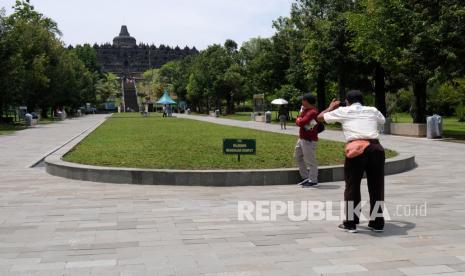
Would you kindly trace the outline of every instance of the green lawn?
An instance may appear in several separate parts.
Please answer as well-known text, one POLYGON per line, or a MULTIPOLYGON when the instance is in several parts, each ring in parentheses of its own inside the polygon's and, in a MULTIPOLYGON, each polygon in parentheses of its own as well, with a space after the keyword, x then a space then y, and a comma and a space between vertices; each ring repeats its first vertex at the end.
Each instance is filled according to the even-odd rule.
POLYGON ((0 124, 0 135, 3 135, 10 134, 16 131, 25 129, 26 128, 24 125, 18 124, 0 124))
MULTIPOLYGON (((445 137, 449 137, 459 139, 465 139, 465 122, 459 122, 457 118, 453 117, 443 117, 443 136, 445 137)), ((412 123, 413 119, 411 117, 408 113, 396 113, 391 116, 393 120, 393 122, 402 123, 412 123)))
MULTIPOLYGON (((265 132, 243 128, 232 127, 186 119, 170 118, 163 118, 158 114, 153 114, 148 118, 141 118, 139 114, 115 114, 63 158, 67 161, 96 165, 124 167, 180 169, 197 169, 278 168, 295 166, 292 155, 296 141, 296 137, 288 135, 265 132), (222 138, 242 138, 257 139, 257 156, 243 156, 239 164, 235 155, 222 155, 222 138)), ((343 163, 343 143, 328 141, 320 141, 318 145, 318 160, 320 165, 339 164, 343 163)), ((389 156, 393 156, 394 152, 389 152, 389 156)))

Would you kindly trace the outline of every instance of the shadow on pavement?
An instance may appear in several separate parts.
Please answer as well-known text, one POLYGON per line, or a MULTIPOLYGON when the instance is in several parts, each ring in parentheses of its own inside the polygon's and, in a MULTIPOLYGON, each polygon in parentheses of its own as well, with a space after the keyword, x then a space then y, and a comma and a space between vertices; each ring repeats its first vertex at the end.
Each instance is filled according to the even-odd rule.
POLYGON ((319 189, 339 189, 341 186, 340 185, 326 184, 323 183, 321 184, 315 188, 319 189))
POLYGON ((405 221, 396 221, 392 220, 390 221, 386 221, 385 225, 384 232, 378 233, 372 231, 366 226, 360 226, 356 228, 359 230, 358 233, 363 234, 365 234, 373 236, 383 237, 396 236, 401 236, 408 235, 408 231, 414 229, 416 225, 417 224, 405 221))

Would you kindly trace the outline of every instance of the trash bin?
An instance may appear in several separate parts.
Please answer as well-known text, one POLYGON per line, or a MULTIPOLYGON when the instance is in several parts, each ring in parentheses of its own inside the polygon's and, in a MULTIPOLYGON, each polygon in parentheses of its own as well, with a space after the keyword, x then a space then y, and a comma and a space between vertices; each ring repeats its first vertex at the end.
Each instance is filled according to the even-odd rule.
POLYGON ((427 137, 428 139, 432 139, 441 138, 443 129, 442 128, 442 117, 438 115, 435 114, 432 116, 427 117, 427 137))
POLYGON ((26 112, 25 117, 26 126, 30 127, 33 126, 33 116, 31 114, 27 113, 26 112))
POLYGON ((267 123, 271 123, 272 119, 272 113, 270 111, 266 111, 268 112, 265 112, 265 122, 267 123))
POLYGON ((220 117, 220 111, 221 110, 217 109, 215 111, 215 117, 220 117))

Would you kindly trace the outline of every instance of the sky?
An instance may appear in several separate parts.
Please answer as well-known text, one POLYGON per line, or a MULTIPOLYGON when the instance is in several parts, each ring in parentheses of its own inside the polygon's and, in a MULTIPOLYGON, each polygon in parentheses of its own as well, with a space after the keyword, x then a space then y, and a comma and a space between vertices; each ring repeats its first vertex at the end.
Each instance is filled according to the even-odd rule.
MULTIPOLYGON (((130 34, 139 42, 170 45, 171 46, 194 46, 198 49, 203 49, 214 43, 221 44, 227 39, 234 39, 239 45, 253 37, 270 37, 274 32, 271 22, 281 16, 288 16, 293 0, 129 0, 30 0, 36 10, 55 20, 63 34, 62 39, 67 45, 73 45, 87 43, 99 43, 112 42, 113 37, 119 34, 121 25, 127 25, 130 34)), ((8 15, 11 11, 11 7, 16 0, 0 0, 0 7, 5 7, 8 15)))

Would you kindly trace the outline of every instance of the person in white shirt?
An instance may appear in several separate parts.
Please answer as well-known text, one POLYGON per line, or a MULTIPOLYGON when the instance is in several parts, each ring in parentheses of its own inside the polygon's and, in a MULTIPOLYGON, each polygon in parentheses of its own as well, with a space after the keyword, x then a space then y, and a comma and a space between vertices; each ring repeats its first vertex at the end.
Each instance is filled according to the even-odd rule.
POLYGON ((329 107, 318 115, 318 122, 334 123, 336 122, 341 123, 347 144, 346 147, 346 157, 344 166, 345 186, 344 198, 346 213, 346 220, 337 228, 352 233, 358 232, 356 226, 359 222, 359 218, 357 206, 361 201, 360 185, 364 174, 366 172, 368 187, 370 198, 370 221, 368 225, 370 229, 376 232, 382 232, 384 228, 383 208, 384 202, 384 175, 385 153, 384 149, 378 140, 379 136, 378 125, 384 124, 385 119, 382 113, 378 111, 375 107, 363 106, 363 96, 361 92, 357 90, 352 90, 347 93, 346 100, 346 106, 341 106, 340 102, 336 100, 332 101, 329 107))

